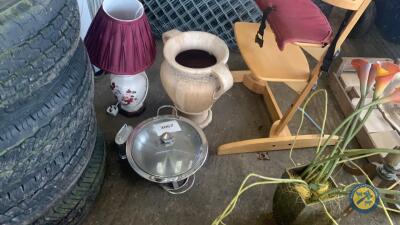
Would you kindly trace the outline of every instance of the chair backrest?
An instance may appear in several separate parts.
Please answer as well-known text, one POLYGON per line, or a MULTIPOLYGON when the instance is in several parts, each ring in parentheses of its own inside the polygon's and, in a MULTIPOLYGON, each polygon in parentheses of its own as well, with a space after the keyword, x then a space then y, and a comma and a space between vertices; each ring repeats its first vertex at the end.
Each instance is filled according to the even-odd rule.
POLYGON ((328 4, 333 5, 333 6, 338 7, 349 10, 355 10, 359 9, 362 4, 365 0, 321 0, 324 2, 328 4))
POLYGON ((353 11, 351 16, 345 28, 341 33, 335 47, 335 52, 339 51, 341 46, 344 42, 356 24, 371 2, 371 0, 324 0, 322 1, 333 6, 338 7, 344 9, 353 11))

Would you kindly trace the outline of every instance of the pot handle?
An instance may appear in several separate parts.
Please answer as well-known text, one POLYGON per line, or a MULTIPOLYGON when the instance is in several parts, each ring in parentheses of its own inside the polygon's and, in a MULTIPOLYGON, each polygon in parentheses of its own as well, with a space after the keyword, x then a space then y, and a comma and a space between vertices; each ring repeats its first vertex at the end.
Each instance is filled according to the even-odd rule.
POLYGON ((126 124, 124 124, 120 129, 115 136, 115 140, 114 140, 117 145, 121 145, 126 143, 129 136, 133 130, 134 129, 130 126, 126 124))
POLYGON ((212 70, 212 75, 217 79, 220 86, 220 88, 215 92, 213 97, 215 101, 216 100, 222 96, 222 94, 223 94, 233 86, 233 78, 231 73, 227 66, 224 64, 218 64, 220 65, 216 65, 212 70))
POLYGON ((182 33, 182 32, 176 29, 171 29, 173 30, 170 30, 166 32, 163 33, 162 36, 163 43, 166 43, 169 39, 174 37, 182 33))
POLYGON ((124 160, 124 159, 128 158, 126 156, 126 146, 133 129, 132 127, 126 124, 124 124, 117 133, 115 137, 114 141, 117 147, 119 158, 124 160))
POLYGON ((170 113, 176 117, 178 117, 178 112, 176 108, 177 107, 175 107, 171 105, 165 105, 160 107, 159 107, 157 111, 157 117, 161 116, 160 115, 160 111, 163 109, 168 108, 172 109, 172 113, 170 113))

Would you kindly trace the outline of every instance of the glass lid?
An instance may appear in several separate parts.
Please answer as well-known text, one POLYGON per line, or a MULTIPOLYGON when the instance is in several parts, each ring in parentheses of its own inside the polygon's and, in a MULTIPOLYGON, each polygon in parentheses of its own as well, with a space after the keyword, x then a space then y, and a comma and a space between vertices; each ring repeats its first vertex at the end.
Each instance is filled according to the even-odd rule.
POLYGON ((131 151, 131 155, 133 160, 138 167, 145 172, 151 175, 161 178, 175 177, 194 170, 193 173, 201 166, 205 159, 207 152, 207 144, 199 131, 189 123, 176 117, 170 115, 155 117, 141 126, 139 126, 137 131, 132 138, 131 151))

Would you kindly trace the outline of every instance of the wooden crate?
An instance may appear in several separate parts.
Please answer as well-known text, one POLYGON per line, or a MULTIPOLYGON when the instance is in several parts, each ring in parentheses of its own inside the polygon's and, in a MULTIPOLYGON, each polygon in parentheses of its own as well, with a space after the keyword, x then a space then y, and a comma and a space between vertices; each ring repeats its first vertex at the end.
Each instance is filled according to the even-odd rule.
MULTIPOLYGON (((360 96, 359 85, 359 81, 355 69, 351 66, 352 57, 343 57, 337 66, 332 68, 329 75, 329 85, 335 98, 336 98, 343 113, 347 116, 353 112, 356 104, 357 104, 360 96)), ((357 139, 362 148, 393 148, 400 145, 400 136, 387 122, 383 117, 379 110, 374 111, 362 130, 357 134, 357 139)), ((383 61, 388 61, 393 62, 393 59, 383 58, 362 58, 370 62, 383 61)), ((369 161, 381 161, 384 155, 369 157, 369 161)))

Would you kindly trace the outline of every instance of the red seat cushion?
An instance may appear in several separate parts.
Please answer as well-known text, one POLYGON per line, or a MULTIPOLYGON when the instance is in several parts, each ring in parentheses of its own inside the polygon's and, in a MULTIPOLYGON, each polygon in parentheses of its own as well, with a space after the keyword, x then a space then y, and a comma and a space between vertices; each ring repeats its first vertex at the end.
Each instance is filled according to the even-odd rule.
POLYGON ((278 46, 282 50, 287 43, 292 43, 296 42, 318 44, 324 45, 329 44, 332 38, 332 29, 327 19, 320 9, 310 0, 256 0, 259 7, 263 10, 267 7, 274 7, 277 9, 270 13, 267 19, 269 24, 275 35, 278 46))

